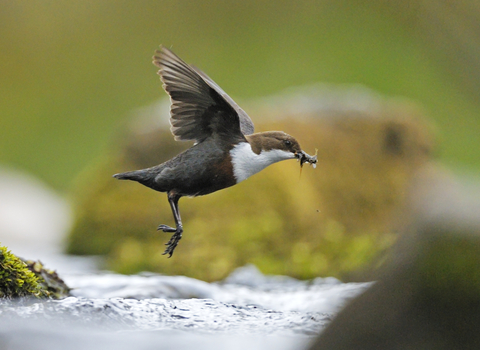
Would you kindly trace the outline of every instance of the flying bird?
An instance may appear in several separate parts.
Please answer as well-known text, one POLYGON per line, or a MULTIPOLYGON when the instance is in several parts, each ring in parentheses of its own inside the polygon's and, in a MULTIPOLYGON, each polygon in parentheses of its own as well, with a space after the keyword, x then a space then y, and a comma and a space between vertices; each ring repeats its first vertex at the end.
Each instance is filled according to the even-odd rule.
POLYGON ((163 83, 163 88, 171 98, 170 121, 172 133, 176 141, 194 141, 194 145, 190 148, 164 163, 145 169, 126 172, 113 175, 117 179, 136 181, 156 191, 166 192, 175 222, 175 227, 160 224, 157 230, 173 233, 163 254, 171 257, 182 236, 183 228, 178 203, 180 198, 184 196, 194 197, 204 195, 235 185, 272 164, 287 159, 299 159, 301 167, 306 162, 315 166, 317 158, 304 152, 295 138, 281 131, 273 131, 254 133, 254 125, 249 116, 210 78, 197 68, 187 64, 169 49, 162 47, 153 56, 153 64, 160 68, 158 72, 163 83))

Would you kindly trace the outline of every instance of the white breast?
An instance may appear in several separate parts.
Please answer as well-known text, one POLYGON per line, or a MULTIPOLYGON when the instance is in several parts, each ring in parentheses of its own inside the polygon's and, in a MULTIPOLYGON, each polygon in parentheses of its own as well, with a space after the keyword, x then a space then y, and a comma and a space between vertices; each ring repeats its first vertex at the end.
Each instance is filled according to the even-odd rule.
POLYGON ((279 161, 296 158, 293 153, 277 149, 275 150, 263 151, 259 154, 254 153, 249 143, 247 142, 242 142, 234 147, 230 152, 232 160, 234 175, 238 183, 246 179, 252 175, 262 170, 268 166, 279 161))

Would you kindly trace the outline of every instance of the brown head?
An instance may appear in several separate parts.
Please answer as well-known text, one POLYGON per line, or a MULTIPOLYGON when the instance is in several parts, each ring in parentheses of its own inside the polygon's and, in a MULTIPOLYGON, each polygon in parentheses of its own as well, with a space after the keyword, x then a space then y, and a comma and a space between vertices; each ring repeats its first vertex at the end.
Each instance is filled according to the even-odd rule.
POLYGON ((300 154, 302 151, 300 146, 297 140, 293 137, 281 131, 268 131, 245 136, 247 140, 250 144, 253 152, 259 154, 263 151, 267 152, 273 150, 282 150, 287 152, 291 152, 293 156, 298 158, 297 154, 300 154))
POLYGON ((304 152, 295 138, 281 131, 269 131, 245 136, 250 144, 254 153, 259 154, 263 151, 266 152, 273 150, 280 150, 294 154, 292 158, 299 158, 301 166, 306 162, 309 163, 315 167, 317 162, 317 156, 311 156, 304 152))

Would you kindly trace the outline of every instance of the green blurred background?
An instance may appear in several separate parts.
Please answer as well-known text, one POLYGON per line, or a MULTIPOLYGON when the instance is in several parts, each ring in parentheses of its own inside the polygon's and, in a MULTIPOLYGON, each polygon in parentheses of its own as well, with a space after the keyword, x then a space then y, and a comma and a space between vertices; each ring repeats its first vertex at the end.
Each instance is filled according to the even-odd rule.
POLYGON ((67 190, 79 172, 105 150, 113 134, 134 108, 149 104, 164 95, 151 56, 160 43, 170 47, 183 58, 203 69, 232 96, 238 99, 269 95, 287 87, 317 82, 362 84, 388 96, 403 96, 416 101, 437 124, 441 141, 440 158, 452 169, 480 170, 480 117, 480 20, 480 5, 475 1, 329 1, 96 1, 90 0, 46 1, 0 1, 0 162, 33 173, 61 192, 67 190))

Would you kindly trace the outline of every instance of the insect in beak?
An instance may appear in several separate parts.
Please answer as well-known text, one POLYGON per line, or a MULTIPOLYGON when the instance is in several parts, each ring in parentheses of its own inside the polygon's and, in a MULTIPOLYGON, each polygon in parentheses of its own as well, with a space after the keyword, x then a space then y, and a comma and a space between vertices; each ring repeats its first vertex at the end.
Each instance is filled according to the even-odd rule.
POLYGON ((313 166, 314 169, 316 167, 317 159, 317 155, 318 151, 317 148, 314 156, 311 156, 309 155, 303 151, 298 151, 300 152, 295 153, 295 155, 300 162, 300 165, 302 168, 304 163, 308 163, 313 166))

